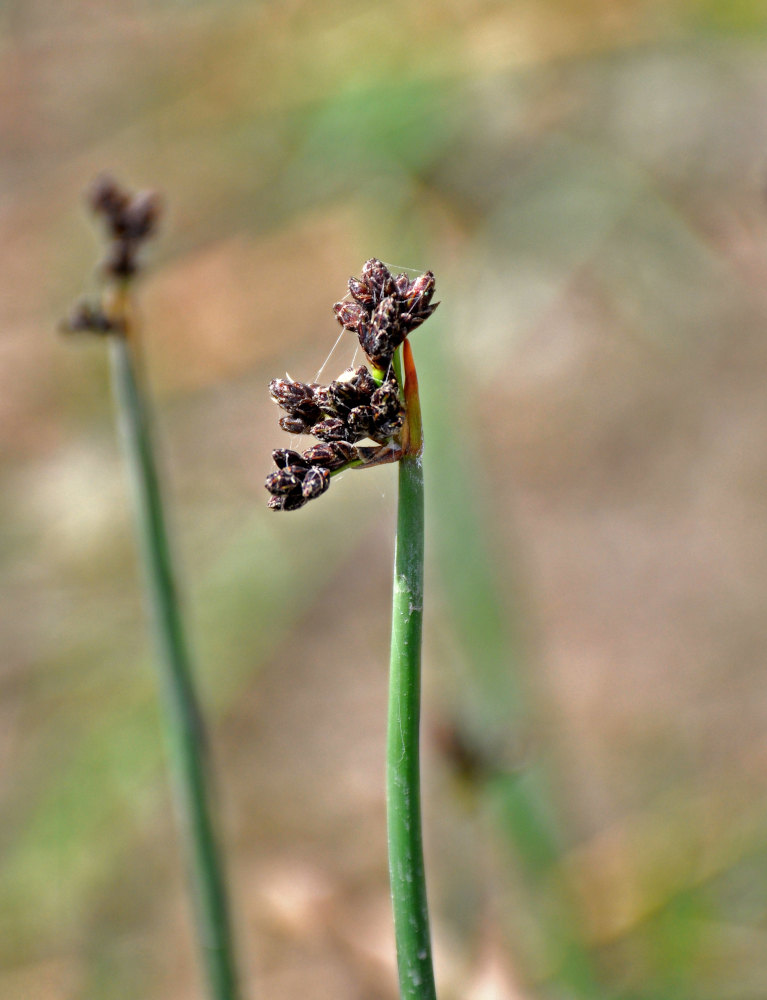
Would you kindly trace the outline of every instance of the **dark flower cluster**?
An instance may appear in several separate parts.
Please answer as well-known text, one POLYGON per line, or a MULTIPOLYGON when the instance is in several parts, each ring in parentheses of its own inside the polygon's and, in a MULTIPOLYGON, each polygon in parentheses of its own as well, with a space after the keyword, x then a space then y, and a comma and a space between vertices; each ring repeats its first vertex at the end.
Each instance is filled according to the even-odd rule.
POLYGON ((428 271, 411 281, 404 273, 394 277, 381 261, 373 258, 364 263, 360 278, 349 278, 349 291, 353 301, 336 302, 333 309, 341 326, 356 333, 362 348, 373 367, 386 372, 390 367, 394 353, 408 335, 425 321, 434 311, 439 303, 431 303, 435 288, 434 274, 428 271))
POLYGON ((64 332, 81 333, 93 333, 103 335, 119 332, 119 324, 106 314, 101 304, 83 300, 76 304, 63 325, 64 332))
POLYGON ((366 366, 348 369, 327 385, 274 378, 268 387, 272 398, 286 413, 279 419, 280 428, 292 434, 309 433, 322 442, 302 453, 289 449, 277 449, 272 454, 277 468, 267 476, 265 487, 271 495, 268 506, 276 510, 294 510, 327 491, 332 473, 352 465, 372 464, 385 453, 391 457, 400 443, 405 416, 400 388, 392 366, 393 354, 410 332, 433 313, 434 276, 430 271, 411 281, 403 274, 394 277, 381 262, 373 258, 364 264, 360 278, 349 278, 349 289, 354 301, 337 303, 333 308, 342 326, 357 333, 362 349, 380 377, 376 378, 366 366), (371 440, 377 447, 359 447, 357 442, 371 440))
POLYGON ((272 454, 277 469, 268 475, 265 484, 271 495, 268 505, 271 509, 282 510, 294 510, 300 508, 309 500, 321 495, 329 488, 331 471, 327 463, 340 462, 342 466, 346 461, 342 450, 337 450, 326 445, 319 445, 302 453, 289 449, 275 449, 272 454), (319 450, 320 454, 315 455, 311 453, 319 450))
MULTIPOLYGON (((99 268, 102 276, 107 279, 107 289, 119 287, 135 276, 139 268, 138 254, 144 242, 155 234, 160 213, 159 197, 154 193, 146 191, 133 194, 123 188, 110 176, 102 175, 92 185, 87 195, 87 202, 92 211, 105 222, 107 238, 106 254, 99 268)), ((79 301, 61 327, 66 332, 84 332, 102 335, 125 334, 125 323, 116 310, 108 305, 109 295, 104 295, 101 302, 86 300, 79 301)))
POLYGON ((353 442, 366 437, 382 444, 396 436, 404 421, 397 381, 392 377, 379 385, 365 366, 347 370, 326 386, 315 383, 308 385, 300 382, 277 379, 270 381, 269 390, 272 399, 287 412, 279 421, 281 427, 291 433, 310 433, 323 442, 342 440, 353 442))
POLYGON ((355 443, 366 438, 381 446, 397 440, 404 421, 404 412, 396 379, 392 377, 379 385, 365 366, 349 369, 327 385, 279 379, 271 380, 269 387, 271 397, 287 413, 278 421, 282 429, 293 434, 310 433, 321 442, 300 455, 293 450, 279 449, 272 453, 278 469, 267 477, 266 488, 272 495, 269 505, 272 509, 293 510, 326 491, 329 485, 330 473, 362 461, 368 449, 355 448, 355 443))
POLYGON ((133 194, 123 188, 109 175, 103 175, 94 182, 88 195, 88 203, 93 212, 104 220, 109 240, 106 255, 101 266, 107 276, 125 280, 132 277, 138 269, 138 252, 145 241, 154 234, 160 214, 159 196, 153 191, 141 191, 133 194))

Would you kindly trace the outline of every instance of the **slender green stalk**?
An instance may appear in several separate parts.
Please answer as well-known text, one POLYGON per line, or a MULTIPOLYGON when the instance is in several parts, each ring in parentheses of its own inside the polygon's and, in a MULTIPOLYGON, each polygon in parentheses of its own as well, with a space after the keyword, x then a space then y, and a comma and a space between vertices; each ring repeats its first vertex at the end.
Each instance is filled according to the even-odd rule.
POLYGON ((238 991, 223 867, 217 846, 211 812, 209 776, 205 758, 205 743, 202 718, 194 688, 189 655, 179 608, 152 439, 148 403, 143 392, 140 367, 135 345, 127 331, 110 337, 113 384, 125 453, 134 495, 136 524, 158 653, 158 669, 166 713, 166 731, 174 790, 186 840, 202 961, 206 970, 210 1000, 237 1000, 238 991))
MULTIPOLYGON (((432 963, 421 829, 419 747, 421 642, 423 609, 424 521, 423 473, 420 454, 420 417, 418 413, 417 444, 399 461, 398 517, 395 549, 389 705, 387 744, 387 811, 390 879, 394 917, 401 1000, 435 1000, 436 994, 432 963)), ((417 386, 413 372, 411 386, 406 388, 406 398, 411 395, 417 408, 417 386)))

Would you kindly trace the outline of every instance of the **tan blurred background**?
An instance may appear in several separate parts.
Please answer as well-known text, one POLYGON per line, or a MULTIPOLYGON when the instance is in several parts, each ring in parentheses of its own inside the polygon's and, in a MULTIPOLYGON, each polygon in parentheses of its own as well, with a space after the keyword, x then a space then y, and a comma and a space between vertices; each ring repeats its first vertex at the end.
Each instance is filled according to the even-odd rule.
MULTIPOLYGON (((0 10, 0 509, 0 996, 5 1000, 179 1000, 201 996, 155 703, 155 688, 102 343, 60 338, 55 325, 80 293, 94 288, 97 240, 80 195, 99 170, 162 192, 168 210, 142 290, 141 306, 189 615, 212 731, 248 999, 392 1000, 395 990, 385 858, 383 772, 389 591, 395 482, 391 468, 346 474, 321 501, 289 516, 267 512, 262 481, 282 437, 265 385, 275 375, 311 380, 338 335, 330 307, 368 256, 436 274, 441 309, 412 339, 424 395, 428 513, 424 750, 426 849, 442 1000, 602 999, 756 1000, 767 996, 767 209, 767 8, 756 0, 589 0, 284 3, 7 0, 0 10)), ((351 363, 353 345, 343 339, 325 372, 330 377, 351 363)))

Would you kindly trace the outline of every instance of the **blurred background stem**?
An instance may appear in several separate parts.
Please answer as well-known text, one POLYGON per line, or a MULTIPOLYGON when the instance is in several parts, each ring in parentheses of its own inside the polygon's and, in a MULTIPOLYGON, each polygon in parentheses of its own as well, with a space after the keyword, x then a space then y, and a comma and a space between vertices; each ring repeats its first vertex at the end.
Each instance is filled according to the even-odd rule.
MULTIPOLYGON (((421 829, 419 743, 424 546, 424 490, 420 446, 420 418, 415 454, 405 454, 399 463, 398 509, 395 547, 387 754, 387 808, 390 876, 401 997, 405 1000, 433 1000, 436 996, 432 963, 421 829)), ((417 403, 417 384, 410 370, 406 352, 408 419, 411 413, 411 397, 417 403)), ((395 363, 398 379, 402 385, 400 366, 395 363)))
POLYGON ((124 291, 121 296, 125 333, 110 337, 113 386, 122 440, 134 498, 136 526, 150 612, 157 646, 157 665, 165 711, 166 733, 175 798, 186 845, 195 909, 200 956, 206 973, 210 1000, 235 1000, 239 997, 224 871, 212 818, 210 773, 206 762, 204 725, 193 681, 189 653, 180 611, 152 438, 151 416, 134 334, 128 327, 127 297, 124 291))

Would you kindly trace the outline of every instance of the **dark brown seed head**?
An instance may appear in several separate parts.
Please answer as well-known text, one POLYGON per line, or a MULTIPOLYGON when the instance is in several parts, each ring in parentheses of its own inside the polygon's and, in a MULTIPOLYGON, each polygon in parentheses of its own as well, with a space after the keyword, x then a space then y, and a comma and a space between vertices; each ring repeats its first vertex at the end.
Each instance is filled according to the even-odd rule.
POLYGON ((87 332, 101 335, 116 332, 117 328, 113 322, 105 313, 99 304, 81 300, 74 308, 67 319, 62 323, 62 329, 66 332, 87 332))
POLYGON ((152 191, 142 191, 132 197, 122 213, 119 228, 119 234, 129 240, 141 241, 151 236, 155 230, 160 214, 160 202, 159 195, 152 191))
POLYGON ((111 177, 104 174, 94 182, 88 195, 88 202, 93 211, 104 219, 110 241, 100 269, 108 276, 124 280, 132 277, 137 271, 139 266, 137 257, 141 244, 155 231, 160 212, 160 202, 156 193, 147 191, 132 195, 111 177))
MULTIPOLYGON (((336 461, 342 464, 346 464, 357 458, 357 450, 350 441, 340 440, 329 443, 336 461)), ((332 469, 337 466, 331 466, 332 469)))
POLYGON ((363 265, 361 276, 361 280, 367 287, 372 297, 372 303, 376 304, 394 291, 394 283, 388 268, 378 259, 372 258, 363 265))
POLYGON ((348 416, 350 407, 329 393, 329 399, 326 411, 328 419, 339 419, 345 422, 348 416))
POLYGON ((337 381, 351 383, 356 385, 359 379, 368 373, 366 366, 362 365, 355 367, 350 367, 344 370, 338 377, 337 381))
POLYGON ((439 303, 431 302, 435 288, 435 281, 433 273, 429 271, 421 275, 412 282, 406 295, 403 297, 399 322, 406 334, 418 327, 434 312, 439 303))
POLYGON ((401 299, 405 297, 410 287, 410 282, 406 274, 400 273, 394 279, 394 285, 397 296, 401 299))
POLYGON ((394 380, 390 379, 385 382, 373 392, 370 402, 375 407, 388 414, 392 415, 398 412, 401 408, 401 404, 398 383, 394 380))
POLYGON ((102 215, 110 222, 119 220, 129 201, 129 195, 109 174, 103 174, 96 178, 86 196, 88 204, 94 213, 102 215))
POLYGON ((382 422, 377 422, 373 429, 368 433, 370 438, 380 443, 386 443, 392 440, 398 440, 404 421, 404 415, 399 413, 396 417, 382 422))
POLYGON ((337 319, 344 329, 358 331, 360 325, 366 321, 368 313, 360 304, 353 302, 337 302, 333 307, 337 319))
POLYGON ((397 305, 394 296, 388 296, 381 301, 373 312, 371 319, 371 325, 375 333, 380 334, 391 331, 395 325, 397 313, 397 305))
POLYGON ((301 400, 291 411, 291 415, 302 420, 307 424, 311 425, 321 418, 321 411, 315 400, 314 395, 310 398, 301 400))
POLYGON ((357 451, 352 444, 346 441, 335 441, 315 445, 303 453, 303 458, 313 466, 323 466, 332 471, 339 469, 353 460, 357 457, 357 451))
POLYGON ((360 337, 360 344, 371 364, 381 370, 387 370, 390 366, 396 345, 392 342, 392 337, 388 331, 380 335, 376 335, 369 326, 366 337, 360 337))
POLYGON ((335 415, 335 405, 328 392, 328 386, 318 385, 320 386, 313 386, 314 400, 318 407, 323 413, 334 416, 335 415))
POLYGON ((287 415, 280 418, 278 422, 280 427, 287 432, 291 434, 300 434, 305 433, 308 429, 308 425, 300 418, 289 415, 287 415))
POLYGON ((267 505, 270 509, 287 511, 299 509, 300 507, 304 506, 307 501, 301 493, 282 496, 274 496, 269 500, 267 505))
POLYGON ((299 509, 304 506, 307 500, 302 494, 298 493, 299 494, 291 494, 284 497, 281 510, 288 511, 299 509))
POLYGON ((326 443, 339 440, 349 440, 350 432, 344 420, 337 418, 327 418, 311 427, 310 433, 321 441, 326 443))
POLYGON ((266 477, 265 488, 274 495, 278 495, 286 494, 300 490, 300 482, 292 473, 285 469, 279 469, 272 472, 266 477))
POLYGON ((368 402, 373 393, 377 387, 377 383, 365 366, 359 366, 355 371, 355 378, 352 380, 358 391, 361 401, 368 402))
POLYGON ((419 312, 430 304, 435 288, 435 279, 432 271, 428 271, 415 279, 411 284, 405 296, 403 296, 403 312, 419 312))
POLYGON ((311 465, 324 465, 332 469, 336 467, 333 461, 336 461, 333 449, 331 445, 327 443, 321 443, 313 446, 303 453, 304 460, 311 465))
POLYGON ((356 387, 352 381, 343 381, 340 379, 331 381, 328 386, 328 395, 338 409, 346 407, 348 413, 348 408, 355 406, 360 402, 360 397, 356 387))
POLYGON ((373 429, 376 423, 376 412, 372 406, 368 405, 362 405, 351 409, 348 419, 348 425, 356 437, 367 436, 373 429))
POLYGON ((289 465, 285 471, 294 476, 294 478, 300 482, 302 482, 309 468, 308 464, 302 464, 300 465, 289 465))
POLYGON ((269 384, 269 392, 274 402, 289 412, 293 412, 302 401, 314 399, 312 389, 304 383, 283 379, 272 379, 269 384))
POLYGON ((366 308, 372 307, 373 303, 373 295, 370 289, 366 283, 355 278, 351 277, 348 282, 349 291, 354 299, 361 305, 366 308))
POLYGON ((406 335, 413 331, 423 323, 435 310, 439 303, 434 303, 420 312, 408 313, 403 313, 400 317, 400 323, 406 335))
POLYGON ((357 387, 360 398, 365 404, 369 403, 378 386, 376 382, 370 374, 366 372, 366 375, 361 377, 357 383, 357 387))
POLYGON ((359 334, 360 344, 373 365, 384 370, 388 368, 395 350, 401 343, 404 338, 406 331, 402 330, 397 316, 397 303, 393 296, 388 296, 380 302, 372 314, 370 322, 359 334))
POLYGON ((300 466, 307 467, 308 464, 301 454, 296 451, 289 449, 275 449, 272 453, 273 460, 278 468, 283 469, 289 466, 300 466))
POLYGON ((323 494, 329 488, 331 476, 330 470, 325 467, 314 467, 308 471, 303 481, 302 488, 302 495, 308 499, 313 499, 323 494))
POLYGON ((384 382, 381 386, 365 365, 348 369, 326 386, 274 379, 270 384, 270 395, 288 414, 280 419, 280 425, 294 434, 309 430, 320 442, 299 455, 290 449, 278 449, 272 453, 278 469, 267 480, 267 488, 274 494, 269 506, 281 510, 295 509, 326 491, 332 473, 353 463, 378 464, 401 457, 400 443, 405 413, 400 387, 392 372, 393 354, 409 333, 433 312, 434 276, 428 271, 411 282, 404 273, 393 277, 382 261, 372 258, 363 265, 360 277, 348 280, 352 301, 338 302, 332 307, 341 326, 355 332, 370 364, 383 373, 384 382), (377 448, 356 448, 354 442, 366 437, 377 443, 377 448))

